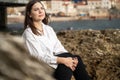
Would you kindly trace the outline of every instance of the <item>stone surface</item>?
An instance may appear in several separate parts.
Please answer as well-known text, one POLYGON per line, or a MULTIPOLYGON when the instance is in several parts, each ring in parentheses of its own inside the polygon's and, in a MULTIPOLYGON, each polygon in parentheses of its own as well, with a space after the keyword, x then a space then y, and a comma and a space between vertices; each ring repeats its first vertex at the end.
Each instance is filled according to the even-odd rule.
POLYGON ((53 71, 49 66, 42 62, 29 55, 24 45, 24 43, 21 37, 19 36, 12 36, 4 33, 0 33, 0 80, 54 80, 51 76, 53 71))
MULTIPOLYGON (((77 54, 81 57, 84 62, 85 66, 86 64, 86 69, 88 72, 92 80, 120 80, 120 30, 118 29, 114 30, 88 30, 70 31, 71 30, 59 32, 57 33, 58 37, 67 50, 73 54, 77 54)), ((8 33, 0 33, 0 80, 54 80, 51 76, 53 71, 51 68, 44 63, 40 61, 29 55, 25 48, 24 43, 22 40, 21 35, 17 36, 17 35, 12 36, 8 33)), ((75 78, 71 79, 74 80, 74 79, 75 78)))
POLYGON ((68 51, 72 53, 73 54, 78 54, 82 59, 83 60, 87 70, 89 74, 92 79, 93 80, 120 80, 120 31, 119 29, 117 30, 88 30, 70 31, 66 31, 58 32, 57 34, 62 43, 68 51))

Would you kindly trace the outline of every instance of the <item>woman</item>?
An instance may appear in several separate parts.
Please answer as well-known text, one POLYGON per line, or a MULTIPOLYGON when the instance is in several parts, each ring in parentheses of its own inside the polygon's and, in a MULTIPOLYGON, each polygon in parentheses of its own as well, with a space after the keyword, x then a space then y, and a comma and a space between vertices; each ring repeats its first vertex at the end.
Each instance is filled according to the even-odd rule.
POLYGON ((27 4, 26 9, 25 19, 24 26, 25 29, 23 35, 24 38, 28 49, 31 55, 37 58, 38 59, 43 61, 53 68, 55 69, 54 76, 57 80, 71 80, 71 77, 73 74, 76 79, 77 80, 89 80, 89 77, 87 73, 80 57, 76 55, 73 55, 69 53, 68 52, 63 46, 59 40, 58 39, 54 31, 51 27, 47 25, 48 23, 48 17, 45 11, 43 4, 38 0, 32 0, 27 4))

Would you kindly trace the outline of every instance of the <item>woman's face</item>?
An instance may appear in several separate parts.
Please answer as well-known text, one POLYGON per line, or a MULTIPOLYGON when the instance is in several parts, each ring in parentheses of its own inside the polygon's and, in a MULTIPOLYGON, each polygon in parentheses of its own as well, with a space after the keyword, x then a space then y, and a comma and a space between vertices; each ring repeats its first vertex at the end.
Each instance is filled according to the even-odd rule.
POLYGON ((31 11, 30 16, 33 20, 34 21, 42 21, 45 17, 45 11, 43 5, 41 3, 37 2, 38 3, 35 3, 32 7, 31 11))

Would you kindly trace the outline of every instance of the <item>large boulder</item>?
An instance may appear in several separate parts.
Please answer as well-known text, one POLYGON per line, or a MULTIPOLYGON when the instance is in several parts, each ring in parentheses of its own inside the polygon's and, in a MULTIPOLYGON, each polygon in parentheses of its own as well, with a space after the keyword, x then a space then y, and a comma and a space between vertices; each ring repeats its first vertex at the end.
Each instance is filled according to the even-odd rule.
POLYGON ((53 70, 47 65, 43 62, 38 60, 35 58, 29 55, 29 54, 26 49, 25 45, 24 47, 24 42, 22 38, 19 36, 11 36, 7 34, 3 33, 0 33, 0 80, 55 80, 52 78, 52 74, 53 70))

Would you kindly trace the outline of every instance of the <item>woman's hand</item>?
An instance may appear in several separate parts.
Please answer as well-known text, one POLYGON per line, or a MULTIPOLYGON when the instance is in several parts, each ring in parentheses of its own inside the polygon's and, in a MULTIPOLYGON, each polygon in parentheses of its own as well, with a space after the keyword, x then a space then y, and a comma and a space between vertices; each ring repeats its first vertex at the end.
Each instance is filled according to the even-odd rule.
POLYGON ((76 68, 78 64, 78 61, 77 57, 72 58, 73 60, 73 66, 76 68))
POLYGON ((75 69, 73 62, 74 64, 74 62, 72 58, 70 57, 66 58, 65 58, 63 62, 63 64, 70 68, 70 70, 71 68, 73 72, 75 69))
POLYGON ((57 61, 59 61, 57 62, 63 64, 68 67, 73 71, 74 71, 78 63, 78 59, 75 57, 76 58, 69 57, 65 58, 61 57, 58 57, 57 61))

